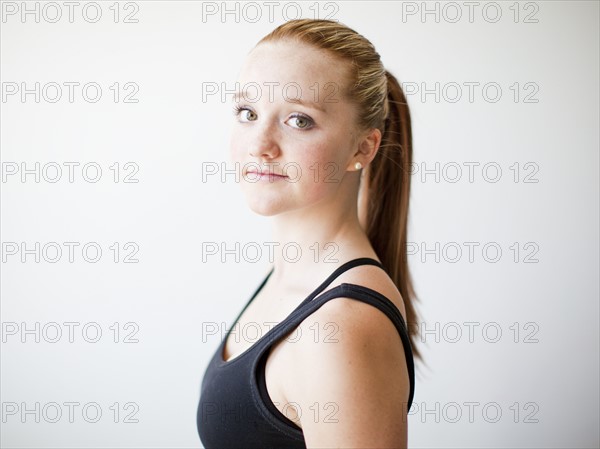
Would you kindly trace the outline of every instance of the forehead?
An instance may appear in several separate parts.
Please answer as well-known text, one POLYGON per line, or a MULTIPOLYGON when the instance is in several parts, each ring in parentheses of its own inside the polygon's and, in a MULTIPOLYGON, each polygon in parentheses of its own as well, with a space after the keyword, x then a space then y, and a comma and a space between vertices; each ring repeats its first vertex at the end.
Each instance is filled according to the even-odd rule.
POLYGON ((340 101, 344 99, 350 73, 348 64, 328 52, 306 44, 293 41, 286 41, 268 42, 257 45, 247 56, 242 67, 238 80, 243 91, 244 84, 257 83, 261 86, 274 86, 273 90, 287 90, 287 95, 292 96, 297 95, 299 85, 301 97, 322 103, 324 101, 340 101))

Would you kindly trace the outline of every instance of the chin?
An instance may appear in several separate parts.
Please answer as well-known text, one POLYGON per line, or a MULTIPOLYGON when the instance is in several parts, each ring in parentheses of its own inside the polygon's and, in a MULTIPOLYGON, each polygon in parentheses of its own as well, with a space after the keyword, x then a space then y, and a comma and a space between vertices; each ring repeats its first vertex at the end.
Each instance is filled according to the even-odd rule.
POLYGON ((279 201, 275 201, 264 198, 257 198, 253 196, 247 195, 247 201, 248 207, 257 214, 264 216, 273 216, 289 210, 289 206, 287 206, 279 201))

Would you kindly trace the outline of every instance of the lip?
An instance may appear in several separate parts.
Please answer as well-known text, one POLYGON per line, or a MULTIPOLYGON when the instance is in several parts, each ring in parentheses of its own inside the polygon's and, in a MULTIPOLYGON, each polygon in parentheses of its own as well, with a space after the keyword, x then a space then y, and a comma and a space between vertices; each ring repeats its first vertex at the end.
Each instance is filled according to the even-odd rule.
POLYGON ((284 179, 289 177, 284 175, 283 175, 272 172, 267 171, 247 170, 245 175, 249 175, 249 174, 257 176, 259 176, 261 180, 263 177, 278 178, 284 179))

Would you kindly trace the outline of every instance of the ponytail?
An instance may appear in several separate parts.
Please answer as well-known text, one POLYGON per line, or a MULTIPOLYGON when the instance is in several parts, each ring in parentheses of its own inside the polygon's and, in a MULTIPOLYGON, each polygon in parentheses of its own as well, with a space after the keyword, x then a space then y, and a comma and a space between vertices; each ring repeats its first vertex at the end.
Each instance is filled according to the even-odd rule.
POLYGON ((401 293, 406 309, 406 320, 414 358, 423 359, 416 344, 418 334, 417 317, 414 302, 416 297, 408 265, 407 248, 407 230, 410 194, 412 154, 412 140, 410 111, 403 91, 396 78, 386 69, 385 73, 388 88, 387 101, 388 113, 385 119, 382 140, 377 155, 369 165, 366 210, 366 233, 375 251, 392 280, 401 293))

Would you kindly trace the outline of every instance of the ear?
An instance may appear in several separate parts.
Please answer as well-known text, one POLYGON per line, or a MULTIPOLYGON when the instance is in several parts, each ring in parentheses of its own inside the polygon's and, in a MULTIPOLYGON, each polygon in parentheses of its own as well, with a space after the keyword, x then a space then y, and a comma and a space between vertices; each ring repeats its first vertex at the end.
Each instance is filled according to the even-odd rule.
POLYGON ((358 144, 357 150, 354 155, 352 165, 356 162, 360 162, 364 168, 374 159, 380 146, 382 138, 382 135, 380 130, 376 128, 371 128, 362 138, 358 144))

